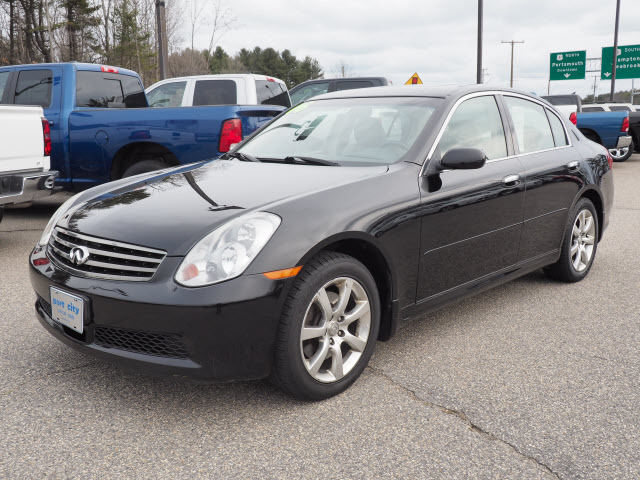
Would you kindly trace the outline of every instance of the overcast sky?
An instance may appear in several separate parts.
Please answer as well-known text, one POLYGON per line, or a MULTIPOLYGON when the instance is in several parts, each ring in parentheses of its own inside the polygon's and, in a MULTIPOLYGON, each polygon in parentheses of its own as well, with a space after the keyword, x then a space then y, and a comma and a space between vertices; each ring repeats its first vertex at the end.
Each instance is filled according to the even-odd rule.
MULTIPOLYGON (((401 85, 416 71, 425 84, 474 83, 476 71, 476 44, 477 0, 342 0, 306 1, 282 0, 236 0, 225 4, 237 19, 235 27, 223 36, 219 43, 227 52, 234 53, 243 48, 272 47, 278 50, 289 49, 299 58, 309 55, 317 59, 325 70, 325 77, 337 76, 339 63, 344 61, 353 76, 384 76, 401 85)), ((484 66, 487 70, 487 84, 509 85, 510 45, 500 44, 502 40, 525 40, 515 48, 514 87, 543 94, 547 91, 550 52, 587 50, 587 57, 601 57, 601 47, 613 45, 615 0, 484 0, 484 66)), ((640 44, 640 0, 621 0, 619 45, 640 44)), ((577 93, 584 95, 593 91, 593 79, 588 72, 586 80, 551 82, 551 93, 577 93)), ((206 13, 197 35, 197 47, 208 47, 206 13)), ((609 92, 611 82, 598 80, 597 93, 609 92)), ((618 80, 615 89, 630 89, 631 80, 618 80)), ((188 21, 185 20, 183 37, 188 38, 188 21)), ((640 91, 640 80, 636 80, 636 88, 640 91)))

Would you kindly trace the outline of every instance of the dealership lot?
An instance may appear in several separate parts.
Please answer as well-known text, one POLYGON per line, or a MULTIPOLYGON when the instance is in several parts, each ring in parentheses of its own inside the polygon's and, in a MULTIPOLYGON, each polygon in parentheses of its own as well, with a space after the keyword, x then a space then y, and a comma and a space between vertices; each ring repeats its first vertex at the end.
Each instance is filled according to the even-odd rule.
POLYGON ((590 275, 581 283, 569 285, 549 282, 538 272, 407 324, 389 343, 379 343, 369 368, 351 389, 339 396, 320 403, 295 402, 265 382, 207 385, 138 375, 68 349, 45 332, 34 318, 34 298, 28 279, 27 256, 62 195, 27 209, 9 210, 0 226, 0 372, 0 478, 84 477, 213 478, 639 478, 640 474, 640 295, 640 260, 637 236, 640 228, 640 154, 614 166, 616 196, 611 220, 590 275))

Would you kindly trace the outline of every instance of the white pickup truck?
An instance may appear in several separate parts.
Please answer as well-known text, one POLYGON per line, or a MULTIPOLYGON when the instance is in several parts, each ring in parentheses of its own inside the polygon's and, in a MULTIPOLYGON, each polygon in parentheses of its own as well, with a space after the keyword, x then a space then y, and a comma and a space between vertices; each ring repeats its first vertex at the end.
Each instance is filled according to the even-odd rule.
POLYGON ((49 123, 44 117, 42 108, 35 106, 20 106, 0 105, 0 219, 1 221, 4 206, 11 204, 27 203, 41 197, 52 193, 55 179, 57 172, 50 170, 51 137, 49 123))
POLYGON ((279 105, 287 108, 291 106, 291 100, 285 82, 277 78, 255 74, 215 74, 173 78, 157 82, 146 89, 146 95, 150 107, 169 107, 215 105, 279 105))

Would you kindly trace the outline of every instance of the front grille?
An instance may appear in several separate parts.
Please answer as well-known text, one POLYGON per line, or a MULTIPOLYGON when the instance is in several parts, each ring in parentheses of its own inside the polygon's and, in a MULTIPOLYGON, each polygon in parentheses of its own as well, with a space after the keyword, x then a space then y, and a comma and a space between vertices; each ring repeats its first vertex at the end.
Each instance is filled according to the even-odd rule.
POLYGON ((64 268, 82 276, 113 280, 146 281, 152 278, 166 255, 164 251, 114 241, 77 233, 56 226, 52 233, 48 247, 48 252, 53 259, 64 268), (90 254, 84 263, 73 262, 70 253, 75 247, 82 247, 90 254))
POLYGON ((180 335, 155 333, 100 326, 96 326, 95 333, 94 342, 99 345, 109 348, 115 348, 138 353, 163 357, 178 358, 187 358, 188 356, 180 335))

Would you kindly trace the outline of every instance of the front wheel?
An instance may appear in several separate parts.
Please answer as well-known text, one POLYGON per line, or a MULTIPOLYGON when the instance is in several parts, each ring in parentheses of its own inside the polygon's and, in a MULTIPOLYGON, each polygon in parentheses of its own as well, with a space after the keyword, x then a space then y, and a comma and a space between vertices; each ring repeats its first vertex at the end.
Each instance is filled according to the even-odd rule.
POLYGON ((376 284, 371 274, 365 266, 350 256, 326 251, 303 268, 285 303, 278 333, 272 379, 285 391, 297 398, 307 400, 321 400, 337 394, 348 388, 364 370, 374 350, 380 323, 380 303, 376 284))
POLYGON ((588 198, 581 198, 574 208, 565 232, 560 259, 554 264, 545 268, 545 272, 550 278, 567 282, 576 282, 582 280, 588 273, 593 263, 596 253, 599 233, 598 216, 593 204, 588 198))

